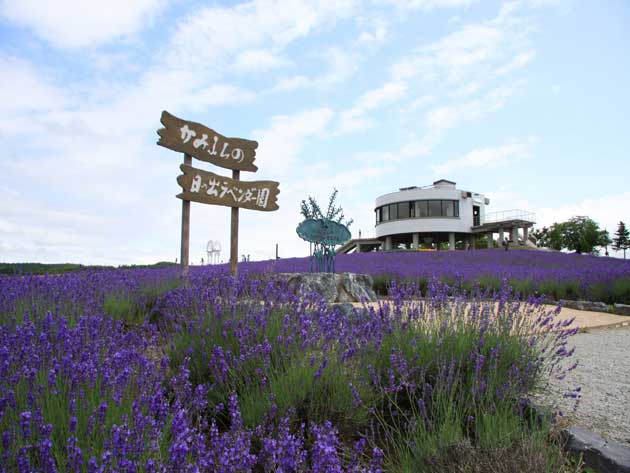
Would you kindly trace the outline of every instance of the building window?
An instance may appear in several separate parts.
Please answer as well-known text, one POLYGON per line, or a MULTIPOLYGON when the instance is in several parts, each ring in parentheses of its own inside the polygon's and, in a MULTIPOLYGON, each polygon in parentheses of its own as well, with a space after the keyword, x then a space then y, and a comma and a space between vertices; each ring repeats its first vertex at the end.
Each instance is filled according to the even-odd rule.
POLYGON ((441 217, 452 218, 459 218, 459 202, 456 200, 418 200, 420 201, 402 202, 385 205, 376 209, 376 219, 377 223, 400 219, 417 218, 437 218, 441 217))
POLYGON ((409 218, 410 216, 410 203, 408 202, 403 202, 398 204, 398 218, 400 219, 409 218))
POLYGON ((415 216, 419 218, 427 217, 428 215, 428 205, 427 201, 416 201, 414 202, 415 212, 415 216))
POLYGON ((430 200, 432 201, 428 201, 428 216, 431 217, 441 217, 442 215, 442 207, 441 202, 443 201, 435 200, 430 200))
POLYGON ((447 217, 454 217, 454 201, 447 200, 443 200, 442 203, 442 216, 447 217))
POLYGON ((390 204, 389 207, 390 220, 394 220, 398 219, 398 204, 390 204))

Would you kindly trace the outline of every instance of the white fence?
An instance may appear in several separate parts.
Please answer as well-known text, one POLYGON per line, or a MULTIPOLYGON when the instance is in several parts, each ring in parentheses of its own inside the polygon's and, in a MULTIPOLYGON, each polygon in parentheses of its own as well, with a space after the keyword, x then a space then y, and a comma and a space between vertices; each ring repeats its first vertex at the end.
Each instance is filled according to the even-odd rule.
POLYGON ((535 213, 523 210, 517 209, 511 209, 513 210, 508 210, 489 213, 485 214, 485 219, 483 223, 495 223, 514 220, 519 220, 534 223, 536 222, 536 218, 535 213))

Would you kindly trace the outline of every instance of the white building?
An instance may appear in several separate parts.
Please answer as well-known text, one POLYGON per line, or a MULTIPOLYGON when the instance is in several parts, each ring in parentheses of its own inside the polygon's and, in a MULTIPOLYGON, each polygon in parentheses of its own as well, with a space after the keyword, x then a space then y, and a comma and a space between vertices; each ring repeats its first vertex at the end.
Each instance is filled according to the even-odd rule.
POLYGON ((499 234, 499 245, 503 244, 505 231, 509 232, 508 239, 515 243, 527 241, 529 228, 535 223, 534 214, 518 210, 489 213, 486 210, 491 201, 483 194, 457 189, 455 182, 441 179, 429 186, 400 188, 398 192, 389 193, 375 198, 375 238, 351 240, 337 251, 344 253, 352 251, 370 251, 374 249, 392 250, 397 249, 417 249, 421 244, 438 249, 440 245, 448 243, 448 248, 452 250, 457 247, 474 249, 476 235, 486 235, 488 239, 488 247, 492 247, 494 232, 499 234), (522 240, 518 231, 522 229, 522 240))

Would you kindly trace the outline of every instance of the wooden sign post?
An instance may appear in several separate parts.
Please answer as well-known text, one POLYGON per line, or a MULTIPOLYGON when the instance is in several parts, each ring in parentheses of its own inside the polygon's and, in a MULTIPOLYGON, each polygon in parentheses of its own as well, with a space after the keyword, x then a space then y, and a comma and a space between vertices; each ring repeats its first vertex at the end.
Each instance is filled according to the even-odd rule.
MULTIPOLYGON (((188 276, 189 268, 189 245, 190 223, 190 200, 182 200, 182 213, 181 236, 181 251, 180 258, 182 270, 182 277, 186 278, 188 276)), ((192 159, 190 155, 184 153, 184 165, 192 165, 192 159)))
MULTIPOLYGON (((230 271, 233 276, 237 276, 238 256, 238 240, 239 216, 239 208, 234 205, 231 209, 231 223, 230 227, 231 229, 230 252, 230 271)), ((240 180, 240 170, 232 170, 232 177, 235 182, 240 180)))
POLYGON ((277 210, 278 183, 274 181, 240 181, 240 170, 255 172, 258 168, 253 164, 258 143, 254 141, 237 138, 228 138, 201 124, 183 120, 163 111, 160 122, 166 127, 158 130, 159 139, 157 144, 173 150, 184 153, 184 163, 179 167, 184 174, 177 177, 177 181, 184 191, 176 196, 182 200, 181 258, 182 276, 187 278, 189 261, 190 201, 231 207, 230 267, 232 275, 237 275, 239 208, 263 211, 277 210), (192 157, 232 170, 232 179, 192 167, 192 157))

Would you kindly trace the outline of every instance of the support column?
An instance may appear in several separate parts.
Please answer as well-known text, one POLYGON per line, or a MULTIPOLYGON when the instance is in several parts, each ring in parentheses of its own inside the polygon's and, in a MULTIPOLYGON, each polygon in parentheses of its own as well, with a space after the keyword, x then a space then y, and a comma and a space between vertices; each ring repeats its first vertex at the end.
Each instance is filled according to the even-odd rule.
POLYGON ((469 244, 470 250, 475 250, 475 243, 476 239, 474 234, 473 234, 469 236, 469 244))
POLYGON ((503 246, 504 238, 504 232, 503 228, 499 228, 499 232, 498 230, 499 235, 498 239, 499 247, 501 247, 503 246))
POLYGON ((419 233, 413 233, 412 236, 412 249, 417 250, 419 246, 419 233))
POLYGON ((385 250, 388 251, 392 250, 392 238, 391 236, 387 236, 385 239, 385 250))
POLYGON ((486 238, 487 236, 487 247, 490 249, 494 248, 493 247, 493 234, 492 232, 488 232, 486 238))
POLYGON ((449 250, 455 250, 455 233, 449 233, 449 250))
POLYGON ((357 243, 356 247, 356 251, 357 253, 361 253, 361 244, 359 243, 357 243))
POLYGON ((518 244, 518 227, 512 227, 510 233, 510 240, 511 240, 515 243, 513 244, 518 244))
POLYGON ((524 228, 523 226, 523 237, 525 244, 526 245, 527 245, 529 233, 529 227, 525 226, 524 228))

